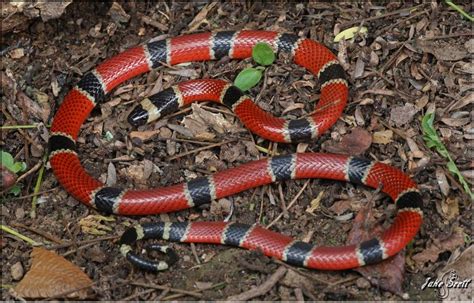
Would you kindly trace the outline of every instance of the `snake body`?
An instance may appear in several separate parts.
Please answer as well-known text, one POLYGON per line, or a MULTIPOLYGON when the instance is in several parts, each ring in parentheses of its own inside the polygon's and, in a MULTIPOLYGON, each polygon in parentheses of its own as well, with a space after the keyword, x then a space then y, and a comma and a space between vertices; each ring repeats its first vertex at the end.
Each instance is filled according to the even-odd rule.
MULTIPOLYGON (((129 49, 105 61, 86 74, 66 96, 53 119, 49 143, 51 168, 62 186, 79 201, 102 212, 126 215, 143 215, 177 211, 196 206, 258 186, 291 179, 320 178, 347 181, 381 189, 395 201, 397 208, 397 214, 391 226, 381 235, 356 245, 337 247, 315 246, 263 228, 257 225, 222 222, 162 222, 135 226, 125 232, 120 241, 122 254, 135 265, 145 270, 156 271, 168 268, 169 263, 152 261, 133 253, 132 246, 137 240, 153 238, 182 242, 226 244, 261 251, 266 255, 280 259, 291 264, 319 269, 348 269, 378 262, 395 254, 405 247, 417 233, 422 223, 422 198, 414 182, 399 170, 385 164, 348 156, 316 153, 300 153, 273 157, 251 162, 204 177, 200 177, 181 184, 150 190, 133 190, 106 186, 89 175, 81 165, 76 149, 76 142, 81 126, 92 110, 120 83, 164 64, 171 65, 187 62, 213 60, 228 56, 233 59, 243 59, 251 56, 253 46, 259 42, 266 42, 277 52, 286 52, 292 55, 295 63, 305 68, 318 78, 321 88, 320 99, 312 115, 305 118, 290 120, 275 117, 259 108, 251 99, 227 81, 208 79, 182 82, 142 101, 131 113, 128 120, 131 124, 137 126, 154 120, 192 102, 204 100, 218 102, 232 109, 246 127, 260 136, 272 141, 289 143, 314 139, 333 125, 342 113, 348 98, 348 87, 344 71, 333 54, 320 43, 291 34, 281 34, 276 32, 243 30, 192 34, 152 42, 129 49)), ((175 259, 170 249, 154 245, 149 248, 160 250, 175 259)))

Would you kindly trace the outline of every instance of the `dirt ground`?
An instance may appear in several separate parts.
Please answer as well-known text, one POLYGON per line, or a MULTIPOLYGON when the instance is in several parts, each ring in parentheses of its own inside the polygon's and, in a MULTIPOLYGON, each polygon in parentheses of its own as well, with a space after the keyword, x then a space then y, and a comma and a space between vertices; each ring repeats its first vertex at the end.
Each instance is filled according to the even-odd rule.
MULTIPOLYGON (((146 2, 90 3, 75 1, 56 19, 29 18, 2 36, 2 126, 37 125, 31 128, 2 128, 1 148, 27 164, 27 175, 18 182, 23 186, 18 196, 3 191, 1 210, 2 223, 39 242, 81 268, 94 281, 87 298, 97 300, 211 300, 228 298, 258 287, 257 300, 438 300, 436 289, 420 289, 428 277, 434 278, 456 264, 473 268, 470 259, 464 264, 472 235, 472 201, 456 177, 448 170, 447 160, 424 143, 421 120, 427 112, 435 112, 435 128, 461 173, 470 185, 474 179, 472 145, 474 137, 472 120, 473 50, 472 24, 444 3, 398 2, 382 5, 369 2, 304 3, 224 3, 146 2), (176 67, 162 67, 127 82, 111 93, 107 101, 95 110, 82 128, 78 150, 83 164, 89 173, 100 180, 136 188, 149 188, 174 184, 274 154, 285 154, 297 151, 351 153, 390 164, 404 171, 418 183, 423 197, 424 223, 420 232, 395 263, 373 272, 371 278, 356 271, 318 271, 285 266, 256 252, 221 246, 172 244, 181 258, 170 270, 157 274, 146 273, 135 269, 120 255, 116 240, 129 225, 151 221, 222 220, 233 210, 232 220, 250 224, 257 223, 290 236, 322 245, 343 245, 354 224, 354 216, 368 204, 370 220, 387 228, 395 210, 387 196, 362 186, 325 180, 304 180, 284 182, 251 190, 214 202, 202 208, 145 217, 109 216, 99 222, 93 221, 99 213, 79 203, 60 187, 50 168, 46 164, 34 217, 32 213, 32 197, 47 147, 48 129, 55 111, 70 88, 77 83, 83 74, 108 57, 155 37, 172 37, 183 33, 222 30, 263 29, 294 33, 320 41, 337 54, 348 76, 351 97, 339 121, 316 141, 297 145, 276 144, 251 135, 227 109, 213 104, 200 104, 135 130, 125 120, 135 103, 149 93, 191 78, 224 78, 232 81, 239 70, 251 64, 251 60, 193 63, 176 67), (207 114, 227 121, 230 128, 221 133, 216 128, 198 129, 199 118, 207 114), (367 35, 358 34, 353 40, 334 42, 335 35, 345 29, 360 25, 367 27, 367 35), (85 229, 87 221, 97 230, 85 229), (297 203, 287 207, 296 197, 297 203)), ((294 118, 311 111, 319 97, 319 87, 316 79, 283 56, 266 71, 265 82, 252 90, 251 94, 263 108, 277 115, 294 118)), ((31 266, 31 245, 6 232, 2 232, 2 300, 13 300, 15 286, 31 266)), ((473 12, 472 4, 463 4, 464 11, 473 12)))

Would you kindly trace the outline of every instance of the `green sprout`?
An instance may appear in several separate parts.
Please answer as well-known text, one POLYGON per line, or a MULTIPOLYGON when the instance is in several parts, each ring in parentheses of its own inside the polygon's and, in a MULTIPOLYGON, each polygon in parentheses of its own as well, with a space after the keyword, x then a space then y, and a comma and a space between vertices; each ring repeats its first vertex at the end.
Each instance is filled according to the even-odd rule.
POLYGON ((438 153, 442 156, 448 160, 447 167, 450 172, 456 176, 463 187, 466 193, 470 196, 471 200, 474 200, 474 194, 472 193, 469 185, 464 178, 453 160, 450 155, 447 149, 439 137, 433 125, 434 117, 434 113, 429 113, 424 116, 423 117, 422 121, 423 137, 427 146, 430 148, 435 148, 438 153))
POLYGON ((234 85, 243 91, 248 91, 259 83, 263 75, 263 71, 265 70, 265 66, 271 65, 275 60, 275 54, 272 49, 270 45, 266 43, 257 43, 252 50, 252 57, 255 62, 262 66, 246 68, 239 73, 234 81, 234 85))

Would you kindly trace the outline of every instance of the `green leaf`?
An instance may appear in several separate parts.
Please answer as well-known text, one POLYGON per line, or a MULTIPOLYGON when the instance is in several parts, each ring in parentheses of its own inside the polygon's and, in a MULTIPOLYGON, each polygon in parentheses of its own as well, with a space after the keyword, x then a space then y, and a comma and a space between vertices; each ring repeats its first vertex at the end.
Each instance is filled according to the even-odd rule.
POLYGON ((15 184, 9 191, 9 193, 14 195, 15 196, 19 196, 19 195, 21 192, 21 188, 20 184, 15 184))
POLYGON ((15 173, 22 172, 20 171, 25 171, 27 167, 25 162, 15 162, 12 167, 11 171, 15 173))
POLYGON ((430 148, 435 148, 438 153, 448 160, 446 164, 447 168, 452 174, 456 176, 463 187, 466 193, 470 196, 471 200, 474 200, 474 195, 471 190, 469 185, 464 178, 457 167, 450 155, 449 152, 439 137, 433 125, 434 117, 434 113, 429 113, 422 118, 422 122, 423 138, 426 144, 430 148))
POLYGON ((1 153, 1 165, 12 171, 14 170, 12 168, 14 164, 14 160, 13 156, 9 153, 2 150, 1 153))
POLYGON ((252 56, 255 61, 256 62, 261 65, 267 66, 272 64, 275 60, 275 54, 269 44, 265 43, 258 43, 253 47, 252 52, 252 56))
POLYGON ((237 76, 234 82, 234 85, 243 91, 246 91, 257 85, 260 80, 261 80, 263 73, 261 70, 254 68, 246 68, 240 72, 237 76))

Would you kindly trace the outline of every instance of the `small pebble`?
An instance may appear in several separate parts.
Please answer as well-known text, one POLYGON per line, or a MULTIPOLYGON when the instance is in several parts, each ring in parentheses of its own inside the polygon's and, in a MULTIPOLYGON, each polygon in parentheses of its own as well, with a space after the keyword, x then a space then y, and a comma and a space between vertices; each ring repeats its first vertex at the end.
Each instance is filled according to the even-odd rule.
POLYGON ((15 212, 15 215, 16 219, 20 220, 24 218, 25 216, 25 212, 23 208, 22 207, 18 207, 15 212))
POLYGON ((17 281, 21 279, 22 278, 24 274, 24 270, 22 265, 21 262, 16 262, 11 268, 11 273, 13 280, 17 281))

